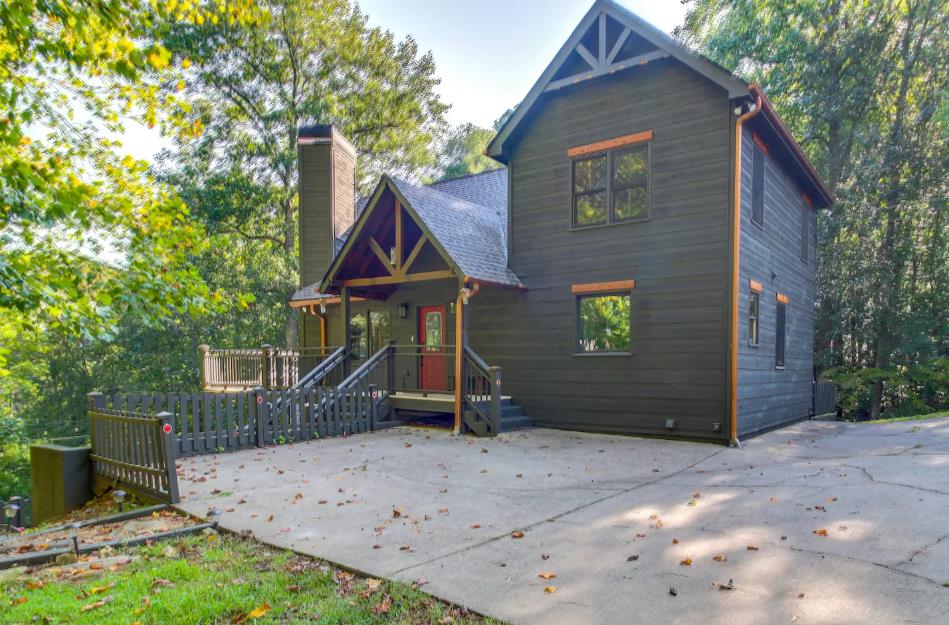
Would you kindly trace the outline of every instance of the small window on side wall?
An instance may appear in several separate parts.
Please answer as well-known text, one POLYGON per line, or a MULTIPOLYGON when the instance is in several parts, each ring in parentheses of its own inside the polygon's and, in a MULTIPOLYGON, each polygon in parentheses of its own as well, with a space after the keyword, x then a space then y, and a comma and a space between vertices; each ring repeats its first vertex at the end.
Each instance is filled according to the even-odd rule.
POLYGON ((785 368, 786 335, 786 312, 788 300, 787 296, 778 293, 776 301, 776 323, 775 368, 785 368))
POLYGON ((630 301, 631 297, 629 293, 582 295, 577 298, 577 315, 578 353, 609 353, 628 352, 630 345, 630 301))
POLYGON ((749 294, 749 310, 748 317, 749 345, 754 346, 759 346, 759 319, 760 293, 752 289, 749 294))

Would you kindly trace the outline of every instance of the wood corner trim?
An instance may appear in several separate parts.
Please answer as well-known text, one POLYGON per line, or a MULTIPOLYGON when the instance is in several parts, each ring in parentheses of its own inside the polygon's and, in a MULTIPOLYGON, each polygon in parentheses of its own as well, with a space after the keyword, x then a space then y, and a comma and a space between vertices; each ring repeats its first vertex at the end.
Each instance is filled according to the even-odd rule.
POLYGON ((789 302, 789 297, 786 295, 781 293, 777 293, 776 296, 776 300, 781 303, 786 304, 790 303, 789 302))
POLYGON ((621 281, 613 281, 593 283, 575 284, 571 285, 571 292, 575 295, 616 292, 631 291, 635 288, 635 280, 623 280, 621 281))
POLYGON ((754 280, 749 280, 749 286, 750 290, 759 293, 763 292, 763 287, 762 283, 754 280))
POLYGON ((757 133, 753 132, 751 133, 753 142, 760 148, 766 156, 769 152, 769 147, 757 133))
POLYGON ((619 147, 649 141, 653 139, 653 129, 639 132, 593 143, 572 147, 567 150, 567 156, 573 158, 605 151, 619 147))

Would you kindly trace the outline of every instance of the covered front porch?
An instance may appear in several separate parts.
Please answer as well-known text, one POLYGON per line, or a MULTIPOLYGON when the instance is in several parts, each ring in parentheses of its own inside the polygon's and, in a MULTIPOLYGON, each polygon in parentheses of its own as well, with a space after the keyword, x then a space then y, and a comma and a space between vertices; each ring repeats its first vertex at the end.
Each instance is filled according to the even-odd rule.
MULTIPOLYGON (((422 414, 449 414, 453 432, 471 431, 478 434, 496 435, 504 421, 516 428, 530 423, 508 397, 501 395, 502 370, 484 361, 470 346, 468 328, 471 306, 477 306, 479 292, 523 290, 523 286, 506 265, 506 248, 493 214, 487 216, 483 208, 437 191, 384 177, 352 228, 321 281, 300 290, 289 304, 301 311, 301 345, 298 351, 263 349, 259 369, 263 382, 305 394, 317 386, 371 393, 383 425, 422 414)), ((237 358, 208 348, 203 359, 206 371, 228 369, 214 360, 219 356, 237 358)), ((258 371, 252 368, 248 381, 255 381, 258 371)))

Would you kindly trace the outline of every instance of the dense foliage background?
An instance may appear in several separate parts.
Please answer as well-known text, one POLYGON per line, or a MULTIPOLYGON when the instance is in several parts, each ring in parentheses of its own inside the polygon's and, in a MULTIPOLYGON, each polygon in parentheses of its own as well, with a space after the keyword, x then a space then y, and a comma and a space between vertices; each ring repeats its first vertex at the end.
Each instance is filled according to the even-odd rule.
MULTIPOLYGON (((296 325, 285 304, 296 286, 296 130, 305 123, 335 123, 359 148, 359 185, 364 192, 383 170, 425 180, 479 172, 497 166, 482 154, 494 131, 469 124, 449 128, 438 96, 435 60, 416 45, 370 25, 350 0, 273 0, 265 2, 98 0, 52 3, 11 0, 0 5, 0 454, 0 498, 28 491, 28 442, 85 434, 85 394, 92 390, 193 390, 197 385, 197 345, 236 347, 294 344, 296 325), (152 163, 135 162, 111 138, 130 120, 160 126, 172 145, 152 163)), ((837 205, 819 215, 818 374, 837 381, 846 416, 896 416, 946 408, 949 389, 949 259, 947 193, 949 118, 949 12, 944 0, 693 0, 678 38, 746 78, 762 84, 837 197, 837 205)))

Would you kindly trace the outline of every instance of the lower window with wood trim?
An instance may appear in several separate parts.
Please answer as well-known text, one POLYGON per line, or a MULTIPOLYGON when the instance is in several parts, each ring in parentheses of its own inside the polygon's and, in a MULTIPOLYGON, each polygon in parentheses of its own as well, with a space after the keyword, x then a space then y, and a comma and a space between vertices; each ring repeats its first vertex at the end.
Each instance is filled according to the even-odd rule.
POLYGON ((622 354, 629 353, 630 345, 630 313, 631 295, 628 291, 617 293, 602 293, 581 295, 576 298, 576 315, 577 341, 576 350, 578 354, 622 354))

